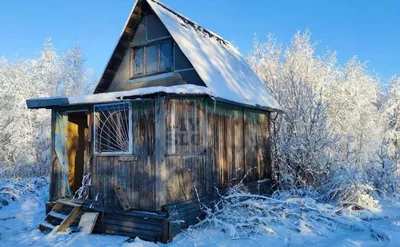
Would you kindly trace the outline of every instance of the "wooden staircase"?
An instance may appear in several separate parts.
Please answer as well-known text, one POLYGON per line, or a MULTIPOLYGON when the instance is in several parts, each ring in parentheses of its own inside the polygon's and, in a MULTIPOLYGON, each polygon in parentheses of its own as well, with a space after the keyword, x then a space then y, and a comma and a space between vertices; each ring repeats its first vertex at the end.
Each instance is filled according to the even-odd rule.
POLYGON ((46 216, 43 222, 39 224, 38 228, 42 231, 52 231, 58 226, 55 232, 65 232, 70 226, 78 217, 81 211, 82 205, 70 201, 64 200, 57 200, 55 205, 52 209, 46 216))

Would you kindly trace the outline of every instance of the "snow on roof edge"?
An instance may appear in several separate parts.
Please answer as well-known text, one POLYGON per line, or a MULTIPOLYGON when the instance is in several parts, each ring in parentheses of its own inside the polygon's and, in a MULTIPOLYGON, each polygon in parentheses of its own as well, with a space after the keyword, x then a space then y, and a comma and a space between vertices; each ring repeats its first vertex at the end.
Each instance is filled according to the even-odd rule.
POLYGON ((156 0, 146 0, 155 13, 170 33, 179 47, 191 63, 207 87, 212 90, 217 97, 241 104, 250 105, 257 107, 259 106, 279 111, 283 110, 266 86, 250 67, 238 50, 230 43, 194 22, 189 24, 184 20, 192 21, 186 17, 172 10, 168 7, 156 0))
POLYGON ((188 84, 183 85, 173 86, 166 87, 164 86, 160 86, 141 88, 125 91, 112 92, 95 94, 79 96, 61 96, 38 98, 34 98, 26 100, 27 105, 29 109, 40 108, 46 108, 60 106, 77 105, 88 104, 103 103, 121 101, 124 97, 137 96, 142 96, 154 94, 159 93, 178 94, 187 95, 208 95, 214 98, 214 93, 206 87, 188 84))
POLYGON ((158 4, 169 11, 173 13, 181 18, 186 20, 197 26, 207 32, 219 39, 228 45, 232 45, 233 47, 232 42, 231 42, 225 39, 221 36, 210 30, 202 26, 193 20, 187 17, 179 12, 172 9, 168 7, 168 6, 157 0, 145 0, 148 1, 152 1, 158 4))

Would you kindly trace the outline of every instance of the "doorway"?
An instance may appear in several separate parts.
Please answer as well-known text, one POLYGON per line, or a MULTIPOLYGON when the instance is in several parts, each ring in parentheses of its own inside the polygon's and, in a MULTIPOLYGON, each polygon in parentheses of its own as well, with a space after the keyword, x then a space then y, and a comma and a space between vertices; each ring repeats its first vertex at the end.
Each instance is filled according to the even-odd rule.
POLYGON ((78 112, 68 112, 67 140, 68 171, 68 184, 71 191, 72 197, 81 186, 83 176, 87 152, 89 151, 87 147, 88 141, 88 130, 87 111, 80 111, 78 112))

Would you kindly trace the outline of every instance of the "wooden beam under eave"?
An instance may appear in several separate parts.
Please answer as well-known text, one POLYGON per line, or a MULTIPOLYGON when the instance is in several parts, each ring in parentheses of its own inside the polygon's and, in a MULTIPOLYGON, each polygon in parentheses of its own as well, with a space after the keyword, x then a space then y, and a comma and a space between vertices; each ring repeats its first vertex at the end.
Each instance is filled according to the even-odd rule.
POLYGON ((129 36, 133 36, 134 32, 134 30, 132 28, 128 27, 126 27, 125 31, 129 36))
POLYGON ((105 72, 106 76, 111 76, 112 75, 113 77, 116 72, 116 70, 111 69, 107 69, 105 72))
POLYGON ((118 71, 119 65, 111 62, 107 67, 107 69, 116 71, 117 69, 118 71))
POLYGON ((120 43, 121 46, 124 47, 124 51, 125 53, 125 49, 130 46, 131 41, 129 40, 121 40, 120 43))
POLYGON ((140 22, 142 18, 142 15, 141 14, 137 14, 133 13, 130 18, 132 20, 136 22, 140 22))
POLYGON ((110 60, 109 64, 113 63, 117 63, 121 62, 125 54, 124 52, 117 52, 119 53, 115 53, 113 58, 110 60))

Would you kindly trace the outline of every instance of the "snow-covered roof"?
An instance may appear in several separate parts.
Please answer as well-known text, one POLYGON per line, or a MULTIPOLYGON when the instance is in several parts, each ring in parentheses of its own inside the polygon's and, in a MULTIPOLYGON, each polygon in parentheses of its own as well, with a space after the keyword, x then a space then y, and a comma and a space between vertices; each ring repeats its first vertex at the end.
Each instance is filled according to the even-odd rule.
POLYGON ((206 85, 216 97, 231 101, 248 105, 265 107, 274 110, 280 110, 281 108, 279 104, 265 85, 259 78, 234 46, 217 35, 205 29, 199 25, 155 0, 146 0, 170 33, 179 47, 191 63, 198 74, 206 85))
POLYGON ((63 97, 47 98, 47 103, 45 98, 27 100, 28 108, 48 107, 60 105, 64 105, 96 103, 114 101, 119 97, 135 96, 156 93, 158 92, 186 94, 207 94, 219 100, 260 108, 272 111, 282 110, 278 102, 276 101, 267 87, 254 72, 236 48, 229 42, 223 39, 219 36, 207 30, 196 23, 155 0, 137 0, 126 23, 113 54, 97 87, 94 95, 75 97, 63 97), (165 87, 152 87, 112 93, 103 93, 108 87, 114 71, 111 67, 115 68, 115 66, 121 62, 121 52, 125 51, 124 46, 133 34, 130 22, 140 20, 134 9, 144 1, 146 1, 167 29, 176 43, 191 63, 196 71, 203 81, 207 88, 192 85, 165 87))
POLYGON ((184 85, 173 86, 167 87, 161 86, 142 88, 132 90, 115 92, 103 93, 81 96, 75 96, 69 97, 65 96, 53 97, 47 97, 31 99, 26 100, 28 108, 32 109, 37 108, 49 108, 59 106, 80 105, 89 104, 104 103, 121 101, 126 97, 132 97, 136 96, 138 97, 160 93, 180 95, 190 94, 191 95, 208 95, 212 97, 214 96, 212 92, 208 88, 200 86, 194 85, 186 84, 184 85))

